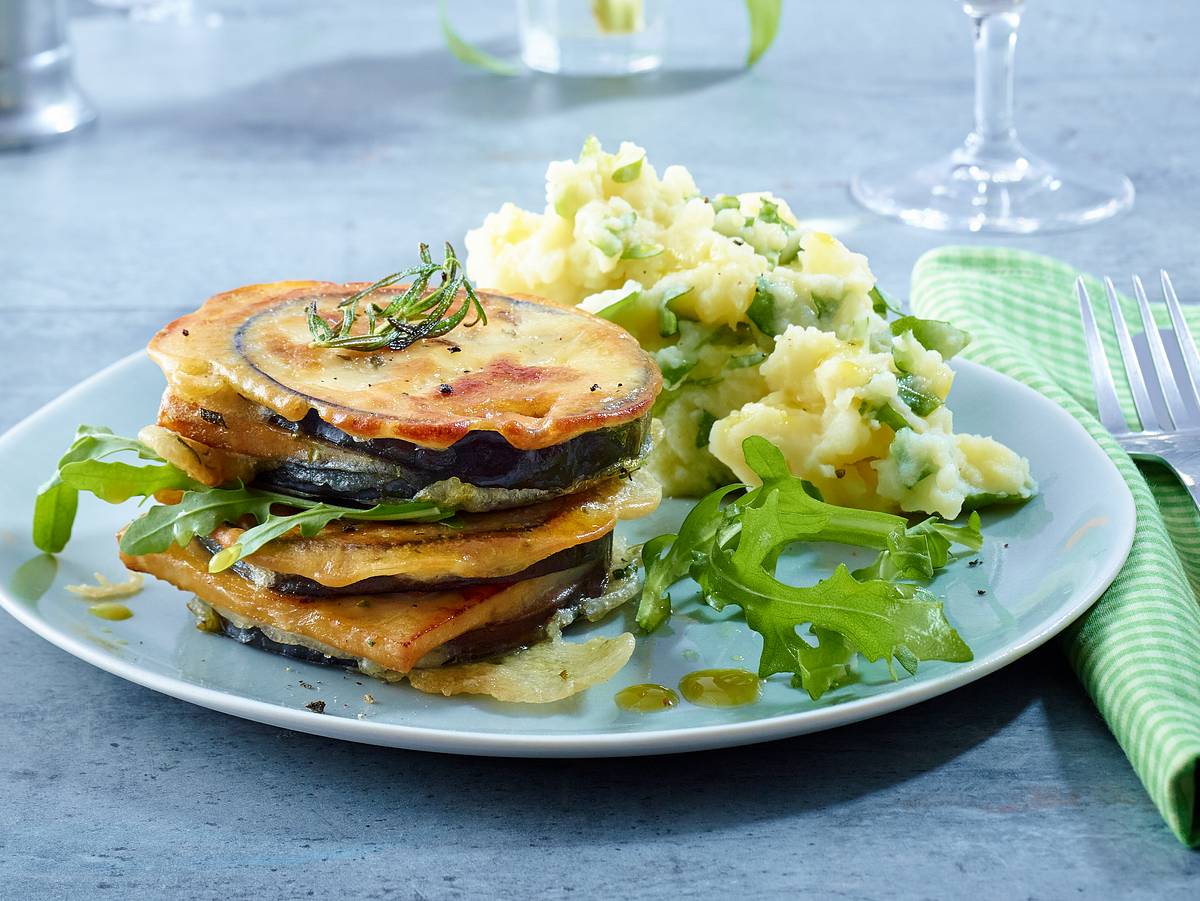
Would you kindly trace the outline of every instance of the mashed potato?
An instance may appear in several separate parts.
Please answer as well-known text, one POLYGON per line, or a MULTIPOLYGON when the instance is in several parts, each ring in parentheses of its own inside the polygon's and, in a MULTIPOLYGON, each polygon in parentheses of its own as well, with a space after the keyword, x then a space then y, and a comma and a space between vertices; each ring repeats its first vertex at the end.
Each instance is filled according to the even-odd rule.
POLYGON ((794 473, 815 483, 829 501, 882 509, 935 512, 952 519, 966 504, 1029 497, 1035 489, 1026 461, 991 439, 952 434, 950 412, 943 406, 954 376, 945 361, 965 343, 965 336, 947 324, 907 318, 891 321, 866 259, 828 234, 803 230, 785 202, 764 192, 703 197, 686 169, 671 165, 659 176, 640 147, 626 142, 612 155, 591 137, 576 161, 551 162, 547 174, 545 210, 537 214, 507 203, 466 236, 469 275, 480 287, 539 295, 566 305, 577 305, 626 327, 657 357, 666 385, 654 412, 666 429, 648 464, 670 495, 697 496, 733 478, 752 479, 740 449, 745 437, 762 434, 782 448, 794 473))

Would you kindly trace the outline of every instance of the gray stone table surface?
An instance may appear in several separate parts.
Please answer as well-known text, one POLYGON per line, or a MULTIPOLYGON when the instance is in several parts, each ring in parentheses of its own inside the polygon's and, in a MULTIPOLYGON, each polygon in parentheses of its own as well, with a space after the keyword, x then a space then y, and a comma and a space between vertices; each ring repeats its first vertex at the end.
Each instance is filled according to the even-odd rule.
MULTIPOLYGON (((350 745, 244 722, 155 694, 89 667, 0 616, 0 897, 159 898, 749 897, 926 898, 1198 897, 1200 860, 1171 837, 1103 723, 1054 646, 952 695, 857 726, 758 747, 656 759, 540 762, 459 758, 350 745)), ((676 19, 671 66, 656 76, 625 82, 501 79, 461 67, 442 49, 432 2, 289 2, 225 3, 219 27, 139 24, 80 5, 73 26, 80 76, 102 113, 95 132, 43 152, 0 155, 0 430, 9 427, 85 376, 142 345, 157 326, 222 288, 288 277, 363 279, 393 270, 418 241, 460 236, 505 199, 540 205, 545 162, 574 154, 586 134, 642 142, 656 163, 685 162, 709 192, 772 188, 869 255, 883 285, 901 296, 916 257, 948 239, 864 217, 846 195, 855 168, 893 154, 946 151, 964 134, 970 112, 969 24, 950 0, 789 0, 780 42, 754 72, 739 71, 745 28, 738 3, 707 0, 676 19)), ((1171 268, 1184 295, 1200 296, 1199 66, 1194 46, 1200 8, 1171 0, 1031 3, 1018 60, 1019 122, 1029 143, 1065 156, 1105 161, 1131 175, 1140 193, 1133 213, 1089 230, 1014 241, 1101 273, 1171 268)), ((511 4, 461 1, 455 5, 464 31, 494 50, 513 48, 511 4)))

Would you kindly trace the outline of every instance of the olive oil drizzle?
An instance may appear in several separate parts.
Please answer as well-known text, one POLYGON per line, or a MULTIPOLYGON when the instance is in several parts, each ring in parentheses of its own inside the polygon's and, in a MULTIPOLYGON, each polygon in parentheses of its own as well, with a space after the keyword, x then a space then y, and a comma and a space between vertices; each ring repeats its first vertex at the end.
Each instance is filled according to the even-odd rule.
POLYGON ((626 711, 645 713, 657 712, 679 705, 679 696, 672 688, 652 683, 643 683, 629 686, 616 693, 614 700, 618 707, 626 711))
POLYGON ((112 621, 118 621, 128 619, 133 616, 132 610, 124 604, 115 602, 104 602, 94 604, 89 607, 89 612, 93 615, 99 618, 112 621))
POLYGON ((680 692, 687 701, 700 706, 719 707, 740 706, 753 703, 758 699, 761 688, 761 680, 753 673, 740 669, 708 669, 690 672, 682 678, 679 684, 680 692))

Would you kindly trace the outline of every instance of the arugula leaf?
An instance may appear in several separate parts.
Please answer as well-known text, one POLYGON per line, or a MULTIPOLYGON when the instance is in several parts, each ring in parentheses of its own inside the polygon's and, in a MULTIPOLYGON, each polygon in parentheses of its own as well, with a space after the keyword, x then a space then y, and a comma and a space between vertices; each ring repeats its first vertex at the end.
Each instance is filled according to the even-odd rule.
POLYGON ((34 545, 41 551, 51 554, 61 552, 70 539, 78 504, 78 490, 64 484, 57 475, 40 487, 36 496, 32 532, 34 545))
POLYGON ((678 535, 662 535, 643 545, 642 560, 646 573, 639 605, 635 618, 639 626, 647 632, 653 631, 669 618, 671 611, 671 601, 666 589, 687 575, 694 561, 706 555, 722 520, 721 505, 725 497, 732 492, 745 486, 732 484, 713 491, 694 506, 682 524, 678 535))
POLYGON ((77 510, 79 490, 86 490, 111 503, 118 503, 134 496, 149 496, 160 490, 202 487, 178 468, 168 463, 138 440, 116 435, 106 427, 83 425, 77 429, 75 439, 58 462, 56 474, 39 488, 35 502, 32 532, 35 546, 48 553, 60 553, 70 539, 77 510), (141 459, 153 461, 160 465, 137 467, 125 463, 105 461, 106 457, 123 452, 133 452, 141 459))
POLYGON ((299 527, 302 537, 313 537, 330 522, 341 517, 342 511, 335 507, 320 505, 289 515, 264 517, 256 526, 243 532, 238 542, 219 551, 210 558, 208 568, 210 573, 221 572, 245 557, 251 555, 264 545, 299 527))
POLYGON ((136 439, 121 437, 102 427, 81 426, 72 445, 59 461, 57 474, 39 489, 34 511, 33 536, 36 547, 51 554, 61 551, 69 541, 81 491, 87 491, 108 502, 117 504, 137 495, 147 497, 166 489, 183 491, 180 503, 154 506, 126 527, 119 542, 122 552, 137 556, 165 551, 172 543, 185 545, 198 535, 208 536, 222 523, 235 523, 248 516, 258 524, 244 533, 238 551, 226 550, 222 569, 297 526, 309 537, 333 519, 446 521, 455 513, 428 501, 413 501, 364 509, 337 506, 241 486, 210 488, 194 480, 136 439), (133 453, 141 459, 156 461, 156 465, 136 466, 104 458, 119 452, 133 453), (296 513, 276 515, 271 511, 276 504, 300 510, 296 513))
POLYGON ((791 475, 782 451, 758 435, 743 441, 743 457, 763 483, 727 504, 725 496, 745 486, 730 485, 702 499, 685 519, 678 536, 662 535, 643 546, 646 579, 636 621, 648 632, 665 621, 670 612, 669 586, 689 574, 699 585, 705 602, 718 611, 730 605, 740 607, 748 625, 764 637, 759 676, 793 673, 793 683, 815 699, 845 678, 852 655, 858 652, 871 661, 885 659, 893 672, 896 661, 911 674, 922 660, 971 660, 971 652, 946 619, 940 602, 908 580, 929 579, 949 563, 954 543, 977 549, 982 542, 977 515, 963 525, 946 524, 934 516, 910 528, 905 518, 881 512, 851 509, 824 503, 810 485, 791 475), (785 547, 799 541, 832 541, 880 550, 876 563, 853 574, 843 565, 813 586, 790 586, 775 578, 776 564, 785 547))
POLYGON ((972 659, 970 650, 945 618, 941 604, 915 587, 882 580, 857 581, 843 564, 831 576, 810 587, 789 586, 779 581, 763 566, 771 548, 788 541, 778 519, 772 516, 774 503, 770 500, 762 507, 746 511, 736 551, 714 546, 702 584, 706 598, 718 610, 731 603, 740 606, 750 627, 764 636, 764 648, 758 674, 763 677, 779 672, 798 672, 803 669, 800 657, 809 646, 796 631, 804 624, 838 633, 869 661, 896 659, 911 672, 917 660, 938 659, 960 662, 972 659))
POLYGON ((763 486, 747 495, 741 502, 747 509, 763 505, 767 499, 774 498, 777 504, 776 514, 787 537, 785 544, 797 541, 828 541, 873 548, 886 548, 889 536, 908 525, 903 517, 878 511, 862 510, 828 504, 811 496, 806 483, 792 475, 782 451, 762 436, 749 436, 743 443, 743 452, 746 463, 763 482, 763 486))
POLYGON ((87 491, 109 503, 121 503, 135 496, 150 496, 162 490, 184 490, 203 488, 201 484, 173 465, 135 466, 120 462, 89 459, 63 465, 59 471, 59 477, 64 484, 79 491, 87 491))
POLYGON ((971 340, 969 333, 943 321, 919 318, 914 316, 904 316, 891 322, 891 331, 894 336, 900 336, 907 332, 912 332, 917 341, 928 350, 936 350, 946 361, 963 350, 971 340))
POLYGON ((128 526, 122 536, 120 546, 123 552, 135 556, 165 551, 172 543, 184 546, 195 537, 210 535, 221 523, 236 523, 244 517, 252 517, 257 523, 243 533, 238 543, 216 554, 210 563, 210 572, 219 572, 298 526, 305 537, 312 537, 330 522, 340 519, 367 521, 441 521, 453 516, 455 512, 428 501, 412 501, 363 509, 343 507, 240 486, 235 488, 215 488, 186 492, 179 504, 155 506, 128 526), (271 511, 275 505, 299 508, 299 512, 278 515, 271 511))
POLYGON ((241 517, 249 515, 261 522, 269 518, 274 496, 242 487, 232 488, 214 488, 201 491, 186 492, 179 504, 154 506, 127 526, 120 540, 120 547, 123 553, 135 556, 163 552, 173 543, 184 546, 197 536, 208 536, 222 523, 236 523, 241 517))
MULTIPOLYGON (((793 676, 792 687, 805 689, 814 701, 831 688, 843 682, 849 674, 849 665, 856 650, 838 633, 810 625, 809 633, 818 643, 811 647, 807 641, 796 647, 794 657, 798 667, 793 676)), ((779 670, 784 673, 790 670, 779 670)))

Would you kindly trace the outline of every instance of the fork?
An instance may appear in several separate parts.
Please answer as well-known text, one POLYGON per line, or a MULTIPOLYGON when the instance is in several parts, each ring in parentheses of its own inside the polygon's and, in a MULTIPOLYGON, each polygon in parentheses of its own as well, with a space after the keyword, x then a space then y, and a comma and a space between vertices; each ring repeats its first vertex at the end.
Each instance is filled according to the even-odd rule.
POLYGON ((1082 276, 1075 282, 1100 421, 1132 458, 1160 463, 1172 470, 1200 507, 1200 357, 1168 274, 1160 270, 1161 285, 1172 324, 1171 332, 1183 364, 1173 363, 1166 350, 1161 332, 1155 323, 1141 278, 1133 275, 1133 285, 1148 348, 1151 365, 1143 372, 1112 280, 1106 277, 1104 283, 1122 361, 1141 429, 1130 429, 1120 406, 1111 370, 1103 348, 1091 302, 1082 276), (1151 396, 1152 387, 1163 401, 1163 409, 1156 408, 1151 396))

